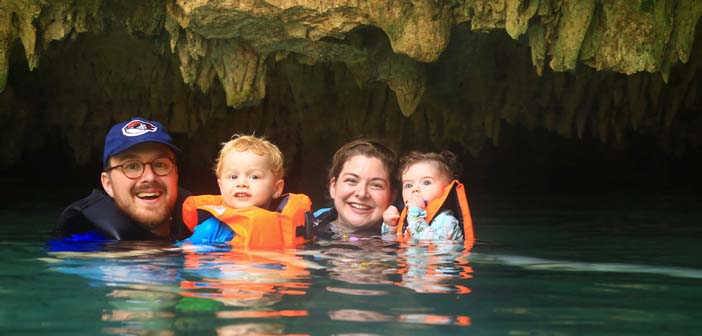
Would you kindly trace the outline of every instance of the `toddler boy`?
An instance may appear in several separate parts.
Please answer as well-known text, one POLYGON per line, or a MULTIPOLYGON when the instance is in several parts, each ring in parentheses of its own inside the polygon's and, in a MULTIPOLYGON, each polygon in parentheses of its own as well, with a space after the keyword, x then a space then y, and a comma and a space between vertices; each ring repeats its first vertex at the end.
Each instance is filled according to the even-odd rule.
POLYGON ((230 243, 235 246, 252 247, 266 247, 291 246, 309 239, 306 228, 306 213, 311 212, 311 202, 308 196, 301 194, 283 194, 284 180, 284 168, 283 157, 278 147, 263 138, 252 136, 235 134, 230 141, 224 143, 216 163, 215 170, 221 195, 204 195, 188 197, 183 206, 183 217, 186 224, 193 231, 193 235, 185 241, 195 244, 230 243))

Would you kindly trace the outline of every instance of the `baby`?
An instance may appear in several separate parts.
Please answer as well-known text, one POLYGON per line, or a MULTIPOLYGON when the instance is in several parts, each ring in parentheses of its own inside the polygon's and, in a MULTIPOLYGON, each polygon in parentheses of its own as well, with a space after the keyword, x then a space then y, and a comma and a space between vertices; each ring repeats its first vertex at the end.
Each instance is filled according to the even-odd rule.
POLYGON ((263 138, 252 136, 235 134, 230 141, 223 144, 216 163, 215 170, 221 195, 204 195, 188 197, 183 206, 183 220, 194 233, 187 241, 196 244, 205 244, 230 242, 234 245, 261 247, 288 246, 305 241, 304 232, 299 227, 305 228, 306 213, 311 211, 311 200, 305 195, 292 193, 283 195, 284 179, 284 167, 282 154, 278 147, 263 138))
POLYGON ((456 158, 453 153, 445 151, 440 154, 431 152, 427 153, 411 152, 401 160, 399 170, 401 177, 402 194, 405 205, 402 216, 395 206, 388 207, 383 214, 382 234, 392 233, 409 234, 413 239, 456 240, 463 240, 464 236, 460 220, 456 217, 465 215, 453 213, 462 209, 452 210, 442 205, 453 184, 455 172, 453 168, 456 164, 456 158), (402 227, 404 220, 399 219, 406 219, 407 227, 402 227), (401 227, 397 226, 399 221, 401 227))

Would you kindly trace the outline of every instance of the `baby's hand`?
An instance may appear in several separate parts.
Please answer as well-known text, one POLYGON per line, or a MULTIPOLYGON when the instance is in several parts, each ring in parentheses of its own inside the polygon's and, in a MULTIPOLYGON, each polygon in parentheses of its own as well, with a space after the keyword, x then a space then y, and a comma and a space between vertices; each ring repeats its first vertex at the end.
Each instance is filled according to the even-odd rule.
POLYGON ((413 194, 410 198, 406 203, 407 208, 408 207, 417 207, 423 209, 427 208, 426 207, 426 203, 424 199, 418 194, 413 194))
POLYGON ((390 205, 383 213, 383 221, 389 226, 393 227, 397 225, 400 215, 398 209, 394 206, 390 205))

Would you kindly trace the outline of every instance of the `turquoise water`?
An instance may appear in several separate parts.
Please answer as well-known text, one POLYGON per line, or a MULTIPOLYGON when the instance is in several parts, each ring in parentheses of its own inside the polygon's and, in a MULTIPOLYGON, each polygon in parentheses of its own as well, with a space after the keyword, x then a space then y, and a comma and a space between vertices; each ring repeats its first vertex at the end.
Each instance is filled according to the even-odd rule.
POLYGON ((401 244, 376 239, 347 242, 317 243, 295 251, 243 252, 239 251, 180 249, 171 245, 114 243, 99 247, 98 253, 49 253, 45 244, 59 207, 45 206, 39 212, 20 207, 0 210, 0 298, 0 333, 4 335, 24 334, 81 335, 180 335, 184 334, 253 335, 616 335, 698 335, 702 330, 702 265, 700 244, 702 211, 697 205, 666 198, 644 202, 632 201, 623 203, 601 200, 601 204, 575 207, 562 201, 523 205, 505 201, 502 206, 491 204, 489 209, 473 209, 478 243, 468 251, 456 244, 401 244))

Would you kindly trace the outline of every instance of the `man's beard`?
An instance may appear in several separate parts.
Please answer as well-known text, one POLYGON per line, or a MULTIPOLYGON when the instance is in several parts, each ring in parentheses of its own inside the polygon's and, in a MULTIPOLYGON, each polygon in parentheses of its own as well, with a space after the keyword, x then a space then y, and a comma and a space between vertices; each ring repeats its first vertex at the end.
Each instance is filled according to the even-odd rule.
POLYGON ((146 211, 143 209, 137 212, 129 210, 126 215, 131 218, 131 219, 150 231, 153 231, 159 228, 162 224, 166 224, 170 219, 170 212, 168 208, 164 208, 157 211, 146 211))
POLYGON ((147 186, 142 186, 137 190, 132 190, 128 196, 129 199, 115 198, 115 202, 118 208, 132 220, 144 228, 154 233, 163 232, 164 230, 159 229, 164 225, 168 225, 171 218, 171 211, 175 202, 161 203, 158 208, 150 207, 138 207, 131 203, 140 191, 139 189, 147 189, 154 186, 163 191, 162 197, 167 201, 167 194, 164 190, 168 190, 165 185, 154 183, 153 185, 147 186))

